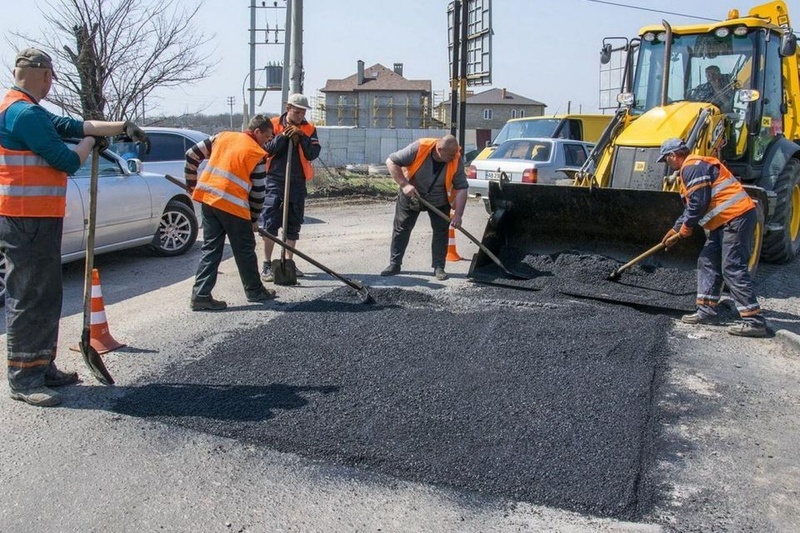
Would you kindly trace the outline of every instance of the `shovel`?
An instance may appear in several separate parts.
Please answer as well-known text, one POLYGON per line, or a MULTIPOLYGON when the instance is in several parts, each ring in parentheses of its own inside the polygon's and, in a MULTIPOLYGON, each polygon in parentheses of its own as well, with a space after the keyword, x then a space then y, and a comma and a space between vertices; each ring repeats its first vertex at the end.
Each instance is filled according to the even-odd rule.
MULTIPOLYGON (((284 245, 281 249, 280 259, 272 261, 271 267, 276 285, 281 285, 285 286, 297 284, 296 268, 293 260, 285 258, 287 249, 284 245)), ((284 243, 287 239, 287 230, 289 206, 290 182, 291 177, 292 159, 294 148, 294 140, 290 138, 287 153, 287 160, 285 174, 285 182, 283 202, 282 227, 282 239, 284 243)))
POLYGON ((261 228, 258 228, 258 233, 264 237, 269 239, 275 243, 281 246, 284 250, 288 250, 297 255, 314 266, 336 278, 357 291, 362 303, 375 303, 367 287, 359 282, 347 278, 339 274, 327 267, 316 261, 302 252, 289 245, 284 241, 270 234, 261 228))
POLYGON ((85 363, 95 378, 104 385, 114 385, 114 380, 106 368, 102 359, 90 342, 91 338, 91 302, 92 280, 97 203, 98 174, 100 151, 94 147, 92 154, 89 197, 89 208, 87 242, 86 247, 83 310, 83 327, 79 347, 85 363))
POLYGON ((624 271, 645 259, 667 247, 663 243, 659 243, 633 259, 627 263, 614 270, 606 279, 610 281, 618 281, 624 271))
MULTIPOLYGON (((499 267, 510 277, 514 279, 525 280, 533 279, 533 276, 515 273, 506 268, 497 256, 493 253, 475 237, 462 227, 457 228, 460 231, 474 243, 499 267)), ((419 195, 417 197, 426 208, 441 218, 450 222, 450 217, 435 207, 419 195)))

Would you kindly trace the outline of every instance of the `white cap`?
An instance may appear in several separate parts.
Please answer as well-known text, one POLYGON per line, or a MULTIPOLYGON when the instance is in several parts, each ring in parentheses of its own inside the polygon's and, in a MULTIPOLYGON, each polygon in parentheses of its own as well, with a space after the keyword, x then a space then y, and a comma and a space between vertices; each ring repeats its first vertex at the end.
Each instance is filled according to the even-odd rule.
POLYGON ((309 104, 308 99, 305 95, 298 93, 293 93, 288 98, 287 104, 301 109, 310 110, 311 108, 309 104))

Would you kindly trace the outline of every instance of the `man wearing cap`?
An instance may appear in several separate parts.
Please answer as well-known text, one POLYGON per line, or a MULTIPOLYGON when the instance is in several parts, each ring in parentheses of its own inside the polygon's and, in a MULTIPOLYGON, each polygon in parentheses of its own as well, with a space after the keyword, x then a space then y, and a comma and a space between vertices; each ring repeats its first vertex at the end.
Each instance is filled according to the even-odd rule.
POLYGON ((63 293, 60 254, 63 220, 66 204, 67 175, 78 170, 94 148, 107 143, 105 137, 125 133, 134 140, 149 143, 146 134, 132 122, 84 121, 53 115, 38 103, 48 95, 56 76, 51 56, 39 49, 27 48, 17 54, 13 71, 14 84, 0 103, 0 246, 6 261, 7 374, 11 398, 38 406, 52 406, 61 403, 60 395, 51 388, 78 382, 77 373, 60 371, 54 363, 63 293), (61 138, 82 138, 72 150, 61 138))
POLYGON ((697 312, 680 318, 685 324, 719 324, 717 309, 724 280, 742 320, 728 329, 728 333, 739 336, 762 337, 766 336, 766 323, 757 300, 748 268, 748 262, 757 220, 756 205, 733 174, 716 158, 689 154, 689 148, 680 138, 669 138, 662 145, 658 162, 666 161, 671 168, 679 171, 680 192, 685 204, 685 210, 661 241, 668 249, 681 239, 689 237, 698 225, 706 231, 706 240, 697 262, 697 312))
MULTIPOLYGON (((307 193, 306 182, 313 178, 314 172, 311 162, 319 156, 321 149, 315 126, 305 119, 305 112, 310 109, 307 97, 296 92, 288 97, 286 112, 279 117, 272 118, 275 136, 265 147, 271 158, 268 164, 266 194, 263 211, 260 220, 261 227, 270 234, 277 236, 282 224, 283 201, 288 201, 288 219, 286 231, 286 239, 289 245, 295 247, 304 218, 304 206, 307 193), (287 157, 292 157, 291 177, 285 176, 287 157), (289 198, 284 198, 285 179, 289 178, 290 187, 289 198)), ((265 259, 261 275, 262 280, 268 282, 274 281, 271 265, 271 259, 275 242, 263 237, 265 259)), ((304 274, 296 269, 296 276, 300 278, 304 274)), ((287 251, 287 259, 292 259, 292 253, 287 251)))

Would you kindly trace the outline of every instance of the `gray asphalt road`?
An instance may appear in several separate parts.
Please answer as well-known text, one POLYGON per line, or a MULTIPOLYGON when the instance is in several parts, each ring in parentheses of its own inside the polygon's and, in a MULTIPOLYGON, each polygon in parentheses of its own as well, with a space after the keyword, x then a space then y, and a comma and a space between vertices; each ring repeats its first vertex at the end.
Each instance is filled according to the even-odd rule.
MULTIPOLYGON (((146 402, 133 402, 144 389, 166 385, 164 378, 213 365, 200 379, 227 374, 245 381, 262 372, 268 384, 270 367, 255 364, 251 346, 227 360, 218 347, 236 347, 242 330, 269 330, 290 320, 297 301, 309 304, 342 284, 300 262, 309 275, 299 287, 279 288, 280 300, 266 305, 246 304, 232 260, 224 261, 216 295, 232 305, 224 314, 194 313, 188 310, 189 291, 199 254, 197 247, 186 257, 163 259, 132 251, 97 258, 111 333, 128 346, 105 357, 119 386, 109 389, 92 382, 77 353, 69 351, 80 335, 81 263, 65 266, 66 296, 60 342, 60 365, 80 372, 85 383, 67 390, 65 407, 41 411, 8 399, 6 384, 0 386, 0 446, 6 459, 0 467, 0 531, 535 531, 797 531, 800 517, 796 503, 800 489, 800 464, 796 452, 800 407, 800 351, 780 336, 759 340, 733 338, 714 326, 694 328, 663 318, 665 358, 662 381, 652 391, 650 421, 656 442, 654 459, 642 482, 658 491, 649 510, 632 523, 581 514, 557 498, 549 507, 497 491, 480 492, 481 485, 410 476, 392 469, 368 468, 264 441, 224 434, 225 419, 194 420, 204 400, 200 397, 182 422, 127 412, 118 406, 147 407, 146 402), (251 364, 248 374, 235 376, 241 356, 250 354, 251 364), (204 422, 220 429, 208 432, 204 422)), ((465 279, 467 261, 448 265, 451 279, 440 283, 431 277, 428 228, 423 218, 415 231, 402 277, 376 277, 387 261, 392 204, 361 205, 310 206, 300 248, 331 267, 378 289, 402 288, 443 301, 458 302, 458 311, 480 315, 496 308, 499 299, 518 313, 535 312, 538 320, 560 313, 557 305, 541 304, 533 311, 519 303, 519 294, 482 299, 465 279)), ((789 265, 761 268, 759 288, 772 327, 800 334, 800 261, 789 265)), ((485 214, 479 205, 471 203, 465 227, 477 235, 482 232, 485 214)), ((164 393, 162 408, 175 414, 183 404, 164 393)), ((458 250, 465 257, 476 248, 459 234, 458 250)), ((629 324, 609 321, 608 330, 624 336, 629 324)), ((277 353, 264 358, 280 371, 302 369, 280 366, 277 353)), ((312 405, 327 391, 318 390, 300 398, 312 405)), ((239 397, 243 420, 255 405, 239 397)), ((564 337, 576 334, 569 324, 559 324, 564 337)), ((339 421, 332 427, 343 435, 348 426, 339 421)), ((344 317, 339 329, 354 328, 344 317)), ((338 370, 355 376, 355 367, 338 370)), ((607 461, 620 452, 610 449, 607 461)), ((379 366, 368 365, 377 376, 379 366)))

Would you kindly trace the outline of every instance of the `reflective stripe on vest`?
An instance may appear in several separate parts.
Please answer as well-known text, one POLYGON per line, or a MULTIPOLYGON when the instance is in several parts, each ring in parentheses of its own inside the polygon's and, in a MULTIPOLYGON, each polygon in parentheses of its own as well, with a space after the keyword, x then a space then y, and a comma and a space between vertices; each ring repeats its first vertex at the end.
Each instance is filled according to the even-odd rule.
MULTIPOLYGON (((406 178, 411 180, 435 147, 439 139, 433 138, 422 138, 418 140, 420 146, 415 159, 408 167, 403 167, 403 171, 406 178)), ((448 199, 451 204, 454 200, 456 193, 452 188, 453 179, 457 171, 461 153, 459 148, 458 154, 446 165, 445 180, 445 188, 448 199)))
MULTIPOLYGON (((312 164, 307 159, 302 149, 298 148, 298 153, 305 180, 310 181, 314 176, 314 169, 312 164)), ((306 122, 307 123, 297 126, 305 135, 310 137, 314 132, 315 128, 313 124, 306 122)), ((273 125, 273 131, 275 135, 280 134, 285 128, 280 123, 280 117, 273 117, 271 121, 273 125)), ((267 167, 267 172, 269 172, 269 166, 270 160, 267 167)))
MULTIPOLYGON (((29 150, 10 150, 0 145, 0 215, 24 217, 63 217, 65 213, 67 182, 66 173, 51 167, 44 158, 29 150)), ((0 104, 0 115, 4 114, 8 107, 17 102, 23 101, 35 104, 25 93, 10 89, 0 104)))
POLYGON ((212 146, 211 156, 207 165, 199 178, 192 197, 195 200, 247 220, 251 220, 249 197, 252 186, 250 175, 261 160, 265 157, 266 153, 249 134, 237 132, 223 132, 217 135, 212 146))
MULTIPOLYGON (((718 169, 718 175, 711 185, 711 199, 706 214, 699 220, 699 224, 706 230, 712 231, 755 207, 754 203, 741 184, 733 175, 728 168, 715 158, 691 155, 684 162, 682 169, 691 164, 696 164, 702 161, 718 169)), ((680 189, 685 201, 688 194, 681 171, 680 189)))

